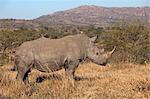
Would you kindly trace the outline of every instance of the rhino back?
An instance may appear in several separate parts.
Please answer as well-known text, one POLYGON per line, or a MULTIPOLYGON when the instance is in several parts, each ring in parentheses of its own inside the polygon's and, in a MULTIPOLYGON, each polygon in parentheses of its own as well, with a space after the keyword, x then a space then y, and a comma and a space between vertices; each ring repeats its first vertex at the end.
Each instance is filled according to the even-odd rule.
POLYGON ((23 43, 19 48, 17 54, 26 59, 26 60, 35 58, 35 59, 40 61, 42 62, 46 62, 50 60, 55 60, 61 62, 65 59, 68 58, 66 59, 74 60, 79 59, 85 55, 87 47, 88 41, 88 37, 84 35, 77 35, 73 36, 67 36, 63 38, 59 39, 54 39, 42 38, 35 40, 23 43))
POLYGON ((43 58, 43 62, 45 59, 45 61, 50 58, 52 59, 56 59, 56 60, 61 57, 62 59, 62 57, 72 59, 70 60, 79 59, 86 51, 85 45, 87 44, 83 44, 81 43, 85 40, 82 37, 78 36, 69 36, 59 39, 46 39, 41 41, 36 44, 34 53, 36 53, 34 54, 42 58, 43 58))

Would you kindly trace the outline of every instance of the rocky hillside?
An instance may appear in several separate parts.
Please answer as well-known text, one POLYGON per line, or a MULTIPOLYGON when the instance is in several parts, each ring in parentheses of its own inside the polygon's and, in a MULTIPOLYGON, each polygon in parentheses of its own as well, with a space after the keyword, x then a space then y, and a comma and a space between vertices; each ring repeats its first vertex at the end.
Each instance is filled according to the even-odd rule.
POLYGON ((40 23, 46 26, 55 25, 89 25, 106 26, 110 24, 110 23, 124 21, 134 21, 138 20, 142 22, 145 21, 147 21, 149 17, 148 15, 150 12, 150 7, 125 7, 121 8, 115 7, 108 7, 90 6, 80 6, 80 7, 64 11, 62 11, 47 15, 39 17, 40 18, 35 19, 35 21, 40 23))
POLYGON ((3 20, 5 19, 0 20, 0 28, 22 28, 22 27, 26 29, 27 28, 37 28, 41 26, 47 27, 52 26, 77 25, 89 26, 90 25, 102 26, 104 27, 110 25, 110 23, 118 22, 123 21, 137 21, 137 20, 141 22, 149 22, 149 19, 150 7, 108 7, 90 6, 82 6, 68 10, 56 12, 52 14, 42 16, 36 19, 32 20, 23 20, 7 19, 3 20))

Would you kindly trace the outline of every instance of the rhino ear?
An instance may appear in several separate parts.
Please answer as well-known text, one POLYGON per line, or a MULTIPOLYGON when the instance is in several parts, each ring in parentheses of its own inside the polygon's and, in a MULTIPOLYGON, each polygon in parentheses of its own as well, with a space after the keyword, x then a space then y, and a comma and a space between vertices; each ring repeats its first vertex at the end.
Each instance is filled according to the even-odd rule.
POLYGON ((91 42, 95 42, 98 38, 98 35, 95 36, 91 38, 90 37, 91 42))
POLYGON ((100 48, 100 53, 105 53, 103 52, 105 51, 103 47, 101 50, 100 48))

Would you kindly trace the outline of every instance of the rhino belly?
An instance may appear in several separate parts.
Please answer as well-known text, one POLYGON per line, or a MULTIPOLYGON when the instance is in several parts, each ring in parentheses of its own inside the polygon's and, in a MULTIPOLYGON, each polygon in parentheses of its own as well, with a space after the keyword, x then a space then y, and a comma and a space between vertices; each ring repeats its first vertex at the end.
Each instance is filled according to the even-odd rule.
POLYGON ((53 61, 49 61, 51 62, 40 63, 42 62, 36 62, 34 68, 42 72, 52 72, 57 71, 63 68, 63 65, 57 63, 53 61))

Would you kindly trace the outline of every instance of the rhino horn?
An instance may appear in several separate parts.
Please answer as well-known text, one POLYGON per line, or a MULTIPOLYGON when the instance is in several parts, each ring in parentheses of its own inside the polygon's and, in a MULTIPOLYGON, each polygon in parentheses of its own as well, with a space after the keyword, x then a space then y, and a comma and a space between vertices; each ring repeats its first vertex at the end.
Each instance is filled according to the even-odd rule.
POLYGON ((116 46, 112 49, 113 50, 109 52, 110 55, 113 54, 116 48, 116 46))

